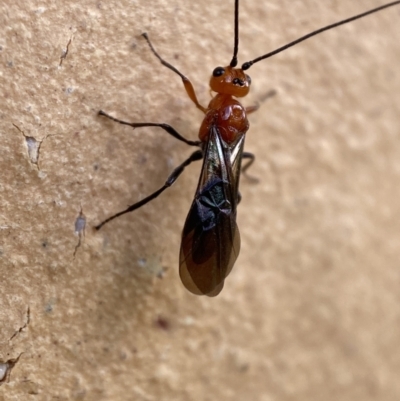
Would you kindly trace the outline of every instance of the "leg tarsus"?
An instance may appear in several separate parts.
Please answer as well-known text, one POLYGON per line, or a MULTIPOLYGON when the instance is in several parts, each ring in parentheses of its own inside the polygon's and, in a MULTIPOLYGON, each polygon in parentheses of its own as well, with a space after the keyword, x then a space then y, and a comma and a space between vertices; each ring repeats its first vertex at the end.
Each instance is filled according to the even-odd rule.
POLYGON ((254 105, 246 107, 246 113, 249 114, 250 114, 256 111, 260 108, 260 103, 261 103, 270 98, 276 95, 277 91, 273 89, 271 90, 262 96, 259 102, 257 101, 254 105))
POLYGON ((249 114, 250 114, 258 110, 260 106, 260 103, 258 102, 257 101, 254 105, 246 107, 246 113, 249 114))
POLYGON ((120 124, 130 126, 135 129, 135 128, 146 127, 159 127, 175 138, 191 146, 199 146, 201 143, 201 141, 192 141, 185 138, 177 132, 174 128, 167 124, 163 123, 146 123, 148 122, 135 123, 127 122, 116 118, 108 114, 101 110, 97 113, 100 115, 108 118, 120 124))
POLYGON ((133 211, 137 209, 146 204, 152 200, 158 197, 162 192, 168 188, 173 184, 188 165, 195 161, 203 159, 203 150, 197 150, 187 159, 180 165, 176 167, 167 179, 163 186, 145 198, 138 202, 130 206, 124 210, 113 215, 108 218, 96 226, 95 225, 95 229, 98 230, 104 225, 110 221, 122 215, 133 211))
POLYGON ((277 93, 278 92, 274 89, 272 89, 269 91, 261 97, 260 102, 264 102, 264 101, 269 99, 270 98, 274 97, 277 93))
POLYGON ((255 160, 255 155, 249 152, 243 152, 242 157, 242 159, 249 159, 249 161, 242 167, 241 171, 245 177, 251 181, 256 182, 260 181, 258 179, 258 178, 248 175, 247 171, 254 162, 255 160))

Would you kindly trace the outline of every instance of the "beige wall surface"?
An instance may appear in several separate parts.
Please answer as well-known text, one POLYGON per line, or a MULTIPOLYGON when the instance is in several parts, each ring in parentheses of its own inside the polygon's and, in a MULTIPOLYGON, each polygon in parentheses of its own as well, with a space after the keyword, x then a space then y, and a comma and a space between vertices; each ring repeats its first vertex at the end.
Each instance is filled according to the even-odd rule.
MULTIPOLYGON (((200 162, 189 167, 173 187, 141 210, 113 221, 97 233, 92 228, 104 218, 143 198, 161 185, 169 173, 193 151, 156 128, 131 129, 96 116, 100 108, 129 121, 167 122, 190 139, 195 139, 202 116, 185 94, 180 79, 156 60, 140 34, 147 31, 158 51, 192 80, 202 104, 209 102, 208 78, 214 67, 229 63, 232 50, 233 1, 138 0, 24 1, 3 0, 0 5, 0 374, 0 400, 169 400, 173 401, 400 400, 400 126, 400 5, 324 34, 250 68, 254 88, 243 104, 252 105, 272 89, 278 93, 251 116, 245 149, 257 155, 251 174, 257 182, 242 177, 238 219, 242 240, 241 254, 220 295, 214 299, 189 294, 178 279, 179 236, 197 184, 200 162)), ((383 4, 381 0, 350 1, 346 0, 247 0, 241 2, 239 62, 249 60, 324 25, 383 4)))

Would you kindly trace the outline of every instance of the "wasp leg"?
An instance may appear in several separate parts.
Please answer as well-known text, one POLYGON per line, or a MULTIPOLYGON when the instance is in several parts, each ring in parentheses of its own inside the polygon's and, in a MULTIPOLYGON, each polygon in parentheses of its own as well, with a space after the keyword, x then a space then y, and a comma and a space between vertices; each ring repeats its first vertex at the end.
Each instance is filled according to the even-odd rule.
POLYGON ((185 138, 178 133, 174 128, 167 124, 163 123, 134 123, 128 122, 115 118, 101 110, 98 113, 99 115, 104 116, 112 120, 121 124, 130 126, 134 128, 145 127, 159 127, 166 131, 169 134, 175 138, 191 146, 200 146, 201 141, 192 141, 185 138))
POLYGON ((260 103, 258 102, 257 101, 254 105, 246 107, 246 114, 250 114, 258 110, 260 106, 260 103))
POLYGON ((260 108, 260 103, 261 103, 270 98, 276 95, 277 92, 273 89, 272 89, 261 97, 260 102, 256 102, 254 105, 246 107, 246 113, 249 114, 250 114, 256 111, 260 108))
MULTIPOLYGON (((255 159, 255 155, 249 152, 243 152, 242 155, 242 159, 249 159, 242 168, 241 171, 245 176, 248 179, 253 182, 258 182, 259 180, 255 177, 251 176, 247 174, 247 171, 252 164, 254 163, 255 159)), ((242 198, 240 191, 238 191, 237 200, 238 204, 239 204, 242 198)))
POLYGON ((198 102, 196 94, 193 86, 190 80, 172 65, 161 58, 161 56, 157 53, 149 39, 147 33, 142 33, 142 35, 146 40, 150 48, 153 53, 159 60, 163 65, 171 70, 180 76, 186 91, 190 99, 195 103, 196 107, 205 113, 208 110, 198 102))
POLYGON ((263 102, 268 99, 274 97, 277 93, 278 92, 274 89, 272 89, 266 93, 261 97, 260 102, 263 102))
POLYGON ((141 207, 159 196, 162 192, 168 188, 173 184, 188 165, 195 161, 203 159, 203 154, 202 150, 197 150, 186 160, 182 164, 175 168, 171 174, 167 179, 164 185, 156 191, 150 195, 138 202, 130 206, 126 209, 120 212, 113 215, 94 227, 97 231, 104 225, 110 221, 122 215, 133 211, 141 207))
POLYGON ((241 171, 245 177, 251 181, 256 182, 260 181, 257 178, 250 175, 248 175, 247 171, 254 162, 255 160, 255 155, 249 152, 243 152, 242 157, 242 159, 249 159, 247 163, 245 163, 241 170, 241 171))

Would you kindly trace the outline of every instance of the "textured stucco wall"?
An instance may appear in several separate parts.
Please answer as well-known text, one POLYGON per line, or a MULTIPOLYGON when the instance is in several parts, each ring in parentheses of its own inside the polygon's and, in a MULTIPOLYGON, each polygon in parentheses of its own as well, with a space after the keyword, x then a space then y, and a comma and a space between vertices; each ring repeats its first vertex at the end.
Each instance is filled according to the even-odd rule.
MULTIPOLYGON (((323 35, 250 69, 254 87, 245 104, 252 104, 273 88, 278 93, 251 116, 246 150, 256 153, 257 160, 250 173, 259 179, 258 184, 242 178, 238 221, 242 238, 242 253, 220 296, 212 299, 190 295, 180 284, 177 265, 181 229, 195 189, 200 165, 192 165, 170 190, 153 203, 94 232, 92 227, 110 214, 151 193, 192 150, 155 129, 131 130, 97 117, 99 107, 125 120, 167 122, 194 140, 202 117, 185 95, 180 80, 156 61, 140 34, 147 30, 159 52, 192 79, 202 104, 209 102, 207 79, 214 66, 228 63, 231 55, 233 1, 146 0, 41 2, 4 0, 0 7, 0 361, 14 367, 0 388, 0 400, 189 400, 325 400, 398 400, 400 396, 400 260, 400 126, 400 6, 323 35), (76 235, 75 224, 79 216, 87 221, 85 230, 76 235)), ((305 0, 266 1, 248 0, 241 3, 240 62, 246 61, 316 28, 384 3, 378 0, 360 2, 305 0)))

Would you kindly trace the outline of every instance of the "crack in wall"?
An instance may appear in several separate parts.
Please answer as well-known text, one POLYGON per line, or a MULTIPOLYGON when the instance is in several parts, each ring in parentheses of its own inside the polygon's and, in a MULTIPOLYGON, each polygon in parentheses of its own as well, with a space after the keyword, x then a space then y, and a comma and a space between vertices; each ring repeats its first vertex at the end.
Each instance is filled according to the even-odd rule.
POLYGON ((28 154, 30 162, 36 166, 38 170, 40 170, 39 163, 40 152, 40 148, 44 140, 39 141, 35 138, 31 136, 26 135, 23 130, 20 129, 16 124, 12 123, 15 128, 22 134, 25 139, 26 144, 28 149, 28 154))
POLYGON ((64 50, 63 48, 62 54, 60 58, 59 67, 61 67, 64 60, 67 56, 69 51, 69 47, 72 41, 73 36, 71 34, 71 36, 65 48, 64 50))
POLYGON ((26 320, 25 324, 21 327, 10 337, 9 341, 10 341, 16 337, 19 334, 29 325, 30 321, 30 307, 27 308, 26 316, 26 320))
POLYGON ((29 159, 31 163, 35 165, 38 171, 41 171, 39 161, 40 157, 40 153, 41 147, 44 141, 48 138, 54 136, 56 136, 56 134, 49 134, 45 136, 42 140, 38 140, 34 137, 25 134, 23 130, 19 128, 16 124, 12 123, 13 126, 21 133, 25 140, 27 146, 29 159))

